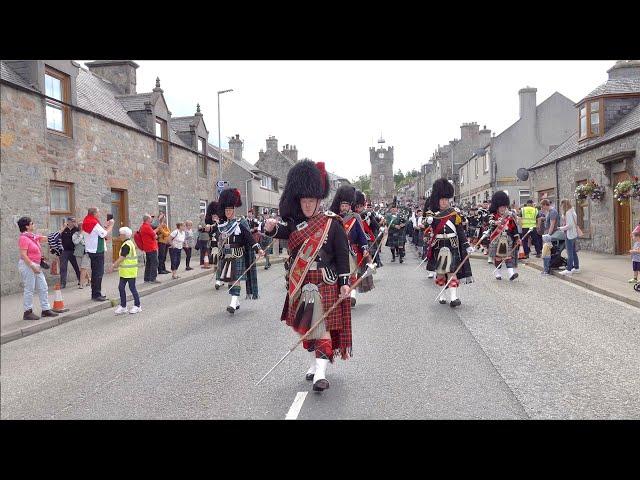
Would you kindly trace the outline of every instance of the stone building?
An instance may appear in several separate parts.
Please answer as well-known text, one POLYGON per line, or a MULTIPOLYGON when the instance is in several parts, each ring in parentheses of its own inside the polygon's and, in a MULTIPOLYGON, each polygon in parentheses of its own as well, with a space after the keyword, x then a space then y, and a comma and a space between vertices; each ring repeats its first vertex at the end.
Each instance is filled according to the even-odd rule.
POLYGON ((475 151, 471 157, 459 170, 460 202, 461 206, 476 206, 484 202, 489 201, 493 193, 493 188, 491 183, 490 164, 489 160, 490 156, 490 143, 475 151))
POLYGON ((273 177, 277 178, 280 182, 280 186, 284 188, 287 175, 290 169, 298 160, 298 151, 295 145, 285 145, 282 152, 278 151, 278 140, 273 136, 269 136, 266 141, 266 151, 260 150, 258 160, 255 164, 255 167, 264 172, 266 172, 273 177))
POLYGON ((392 146, 384 148, 385 141, 382 137, 378 140, 379 148, 370 147, 371 179, 371 197, 370 201, 375 204, 384 203, 392 203, 395 192, 395 184, 393 172, 394 151, 392 146))
MULTIPOLYGON (((117 227, 127 225, 136 230, 144 213, 157 214, 159 210, 167 212, 172 227, 177 221, 198 219, 198 214, 215 195, 217 159, 207 142, 208 131, 198 107, 193 117, 172 118, 158 79, 151 92, 137 93, 136 70, 139 66, 131 60, 89 62, 86 70, 72 60, 0 61, 0 89, 1 107, 0 152, 2 175, 0 212, 2 220, 1 253, 1 294, 20 291, 17 244, 19 233, 14 221, 25 214, 33 219, 39 232, 47 233, 57 230, 66 216, 74 216, 81 221, 90 206, 99 207, 103 223, 108 213, 113 213, 117 227)), ((107 257, 118 251, 119 242, 108 242, 107 257)))
POLYGON ((628 205, 621 205, 613 198, 613 190, 618 182, 640 175, 640 61, 618 61, 608 72, 608 80, 576 103, 573 112, 573 122, 578 125, 578 130, 551 152, 530 166, 529 186, 538 200, 545 197, 555 200, 569 198, 576 208, 579 224, 586 236, 579 242, 583 248, 599 252, 614 254, 626 254, 630 248, 630 232, 640 220, 640 200, 632 199, 628 205), (588 180, 594 180, 606 189, 602 200, 576 200, 575 188, 588 180))

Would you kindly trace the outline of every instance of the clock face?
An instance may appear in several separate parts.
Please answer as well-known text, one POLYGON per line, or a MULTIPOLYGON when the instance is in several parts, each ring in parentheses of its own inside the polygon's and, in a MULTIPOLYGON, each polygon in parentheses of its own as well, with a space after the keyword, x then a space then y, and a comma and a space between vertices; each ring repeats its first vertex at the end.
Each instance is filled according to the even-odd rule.
POLYGON ((380 159, 383 159, 384 157, 384 153, 380 152, 378 155, 380 159))

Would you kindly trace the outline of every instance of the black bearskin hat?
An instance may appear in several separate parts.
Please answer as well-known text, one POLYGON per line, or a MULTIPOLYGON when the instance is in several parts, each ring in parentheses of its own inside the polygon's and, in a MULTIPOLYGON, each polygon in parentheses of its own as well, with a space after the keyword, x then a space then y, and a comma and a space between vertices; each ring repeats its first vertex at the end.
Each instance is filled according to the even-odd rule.
POLYGON ((329 184, 324 162, 320 162, 316 163, 309 160, 303 160, 296 163, 288 172, 285 187, 280 199, 279 206, 280 214, 282 218, 288 218, 296 220, 300 220, 304 218, 300 205, 300 198, 310 198, 325 199, 329 193, 329 184))
POLYGON ((493 194, 491 201, 491 204, 489 208, 489 213, 497 213, 499 206, 504 206, 509 207, 510 201, 508 195, 503 191, 498 191, 493 194))
POLYGON ((394 196, 393 199, 392 204, 391 202, 390 208, 396 208, 398 207, 397 202, 397 196, 394 196))
POLYGON ((423 214, 430 210, 430 197, 425 197, 425 201, 423 209, 423 214))
POLYGON ((356 190, 355 195, 355 200, 353 206, 352 204, 352 209, 354 209, 355 211, 356 206, 365 206, 366 200, 364 193, 359 190, 356 190))
POLYGON ((210 224, 214 223, 212 218, 214 214, 218 216, 218 202, 216 201, 211 201, 207 207, 205 215, 205 222, 206 224, 210 224))
POLYGON ((225 208, 229 208, 231 207, 236 208, 242 206, 241 195, 240 191, 238 189, 228 188, 222 191, 218 199, 218 215, 220 219, 226 218, 225 213, 225 208))
POLYGON ((440 199, 445 198, 449 199, 454 197, 454 188, 452 184, 445 178, 440 178, 433 183, 431 195, 429 199, 429 204, 431 212, 436 212, 440 211, 439 203, 440 199))
POLYGON ((340 204, 343 202, 349 203, 351 206, 355 202, 356 196, 356 190, 354 186, 350 185, 343 185, 338 188, 329 210, 336 214, 340 215, 340 204))

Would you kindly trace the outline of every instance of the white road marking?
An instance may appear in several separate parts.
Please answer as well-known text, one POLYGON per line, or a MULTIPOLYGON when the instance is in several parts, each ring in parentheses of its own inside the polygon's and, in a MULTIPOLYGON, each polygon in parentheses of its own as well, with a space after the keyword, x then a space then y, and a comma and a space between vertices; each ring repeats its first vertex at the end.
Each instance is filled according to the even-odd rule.
POLYGON ((298 392, 288 412, 285 417, 285 420, 295 420, 298 416, 304 401, 308 393, 309 392, 298 392))

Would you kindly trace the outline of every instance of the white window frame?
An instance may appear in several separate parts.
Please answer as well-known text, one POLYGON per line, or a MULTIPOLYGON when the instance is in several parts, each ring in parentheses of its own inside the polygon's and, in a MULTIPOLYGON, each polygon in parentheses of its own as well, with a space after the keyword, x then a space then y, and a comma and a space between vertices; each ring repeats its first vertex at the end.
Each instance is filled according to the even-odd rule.
POLYGON ((167 225, 171 224, 169 219, 170 211, 170 196, 168 195, 162 194, 158 194, 158 212, 164 211, 166 219, 167 219, 167 225))
POLYGON ((260 187, 268 190, 272 190, 273 189, 273 185, 272 178, 269 176, 264 176, 260 178, 262 179, 260 184, 262 186, 260 187))
POLYGON ((205 199, 200 199, 199 204, 199 209, 201 214, 205 214, 206 212, 207 204, 207 200, 205 199))
POLYGON ((489 161, 488 154, 485 153, 484 158, 484 173, 487 173, 489 170, 489 161))
POLYGON ((520 206, 525 205, 526 201, 527 200, 532 198, 531 195, 531 190, 529 189, 520 189, 518 193, 519 193, 519 204, 520 206), (525 201, 523 203, 523 196, 525 197, 525 201), (527 192, 526 195, 523 195, 523 192, 527 192))

